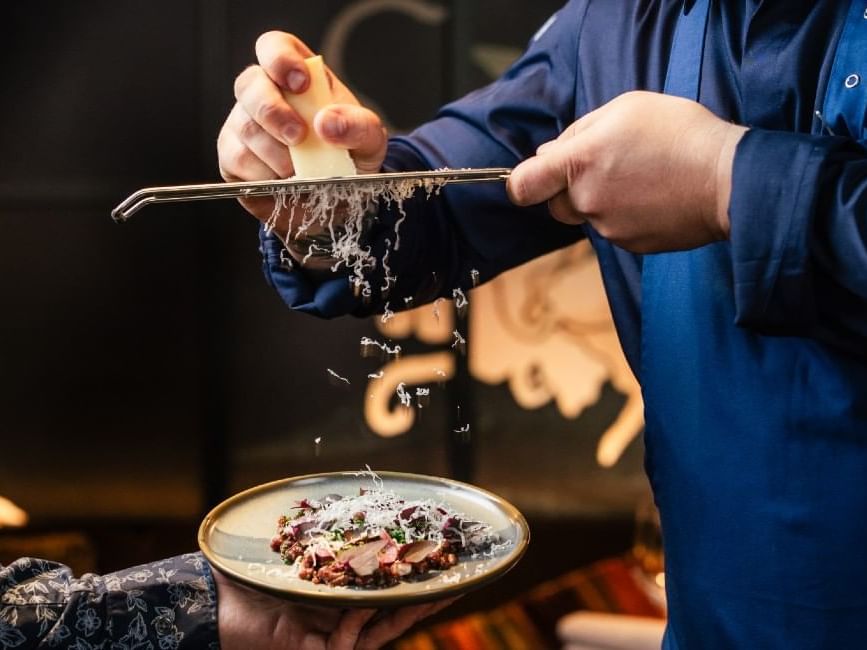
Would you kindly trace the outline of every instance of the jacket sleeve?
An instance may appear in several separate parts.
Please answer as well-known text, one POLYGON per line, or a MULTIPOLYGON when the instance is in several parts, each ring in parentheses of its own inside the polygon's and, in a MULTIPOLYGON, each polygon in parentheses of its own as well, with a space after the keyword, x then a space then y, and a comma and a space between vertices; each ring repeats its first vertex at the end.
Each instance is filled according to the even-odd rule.
MULTIPOLYGON (((584 236, 582 227, 561 224, 552 219, 544 206, 520 210, 508 201, 503 183, 447 186, 440 196, 427 200, 419 197, 406 203, 406 216, 388 207, 380 209, 370 229, 368 242, 380 264, 367 278, 374 289, 372 300, 364 304, 353 296, 345 276, 314 280, 301 270, 288 268, 280 241, 263 230, 261 238, 265 276, 291 308, 329 318, 348 313, 360 315, 404 305, 408 297, 417 305, 471 286, 475 269, 481 282, 530 259, 573 242, 584 236), (375 289, 385 286, 383 258, 388 250, 388 269, 397 278, 386 297, 375 289)), ((554 138, 573 121, 576 103, 578 40, 586 2, 573 0, 554 15, 533 39, 523 56, 497 81, 441 109, 436 118, 407 136, 392 138, 384 165, 386 171, 479 167, 511 167, 534 153, 540 143, 554 138)))
POLYGON ((867 150, 851 139, 752 129, 743 137, 735 156, 730 217, 737 323, 765 334, 807 336, 867 358, 867 150))
POLYGON ((189 554, 101 576, 88 574, 76 579, 68 567, 48 561, 28 558, 20 559, 5 567, 0 564, 0 648, 66 648, 78 650, 135 648, 169 650, 189 648, 219 648, 217 632, 215 588, 208 564, 200 554, 189 554))

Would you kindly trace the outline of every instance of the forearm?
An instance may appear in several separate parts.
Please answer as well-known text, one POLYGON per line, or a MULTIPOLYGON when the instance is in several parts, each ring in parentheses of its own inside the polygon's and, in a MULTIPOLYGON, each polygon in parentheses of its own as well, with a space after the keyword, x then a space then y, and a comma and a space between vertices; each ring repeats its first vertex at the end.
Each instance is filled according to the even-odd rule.
POLYGON ((33 647, 84 648, 108 646, 169 648, 205 648, 218 645, 215 592, 210 569, 200 554, 189 554, 101 576, 88 574, 76 579, 68 567, 44 560, 22 559, 0 569, 0 644, 4 647, 33 647))

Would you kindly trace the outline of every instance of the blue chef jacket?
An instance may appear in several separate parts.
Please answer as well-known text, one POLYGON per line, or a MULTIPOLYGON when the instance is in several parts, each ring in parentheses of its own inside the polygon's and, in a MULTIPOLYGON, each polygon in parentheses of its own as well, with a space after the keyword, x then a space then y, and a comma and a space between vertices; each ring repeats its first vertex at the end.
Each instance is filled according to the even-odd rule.
MULTIPOLYGON (((435 119, 408 136, 392 139, 385 166, 388 170, 513 166, 582 115, 626 91, 640 89, 692 96, 721 117, 751 127, 736 150, 730 211, 731 240, 690 251, 640 256, 616 248, 587 226, 569 226, 553 221, 543 206, 523 210, 510 205, 501 186, 452 186, 440 200, 413 202, 401 230, 401 247, 389 257, 399 279, 389 295, 360 305, 343 276, 315 280, 280 264, 280 243, 263 232, 266 275, 291 308, 327 317, 348 313, 361 315, 414 295, 416 304, 470 285, 470 269, 480 269, 482 279, 586 236, 596 248, 622 346, 642 386, 646 409, 646 466, 662 516, 670 612, 665 648, 867 648, 867 152, 860 146, 867 124, 867 2, 739 0, 733 2, 660 0, 572 0, 539 32, 522 58, 496 82, 443 108, 435 119), (677 27, 682 9, 691 14, 700 39, 677 27), (827 128, 814 116, 822 111, 827 128), (694 20, 701 10, 707 23, 694 20)), ((383 209, 369 232, 374 252, 381 256, 396 216, 383 209)))

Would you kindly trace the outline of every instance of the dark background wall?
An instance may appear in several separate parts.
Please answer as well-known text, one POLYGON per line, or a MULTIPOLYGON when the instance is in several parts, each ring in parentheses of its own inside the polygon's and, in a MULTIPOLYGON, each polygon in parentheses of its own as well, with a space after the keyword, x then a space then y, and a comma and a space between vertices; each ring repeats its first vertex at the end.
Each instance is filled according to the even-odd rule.
MULTIPOLYGON (((481 467, 486 487, 496 490, 507 484, 544 539, 547 529, 555 539, 568 524, 581 533, 575 563, 628 545, 632 502, 643 488, 640 448, 635 444, 615 470, 596 468, 592 455, 598 433, 614 417, 621 397, 609 387, 602 402, 578 422, 564 420, 553 407, 521 412, 505 388, 480 386, 466 377, 434 390, 430 408, 408 434, 386 440, 369 431, 362 418, 363 381, 345 390, 329 380, 326 367, 361 380, 377 363, 359 356, 359 337, 376 334, 371 322, 344 319, 324 324, 287 311, 260 277, 255 223, 230 201, 152 206, 122 226, 109 220, 110 208, 140 186, 216 180, 215 134, 231 105, 233 76, 253 61, 253 41, 268 28, 294 31, 318 50, 337 16, 365 2, 96 0, 85 3, 10 4, 0 22, 0 72, 4 101, 0 105, 0 492, 31 512, 34 532, 79 529, 95 545, 97 567, 104 570, 192 547, 200 514, 228 494, 253 484, 298 473, 371 466, 475 479, 471 469, 481 467), (456 466, 451 428, 456 400, 465 400, 477 416, 471 463, 456 466), (533 494, 543 484, 560 498, 556 521, 533 494)), ((455 1, 379 3, 384 10, 359 22, 347 39, 342 69, 352 88, 380 108, 392 126, 401 131, 429 117, 445 101, 491 79, 494 68, 514 55, 559 4, 557 0, 512 3, 455 1), (427 11, 424 20, 399 9, 411 5, 427 11)), ((543 576, 528 565, 525 582, 543 576)))

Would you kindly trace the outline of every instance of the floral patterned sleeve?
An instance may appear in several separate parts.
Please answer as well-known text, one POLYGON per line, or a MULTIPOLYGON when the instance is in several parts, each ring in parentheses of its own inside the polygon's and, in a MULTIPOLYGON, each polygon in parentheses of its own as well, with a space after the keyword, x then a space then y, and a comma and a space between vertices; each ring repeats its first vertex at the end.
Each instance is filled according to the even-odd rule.
POLYGON ((20 559, 7 566, 0 565, 0 649, 56 648, 78 650, 169 650, 189 648, 219 648, 217 631, 215 586, 208 564, 200 554, 188 554, 100 576, 88 574, 76 579, 69 568, 61 564, 30 558, 20 559))

